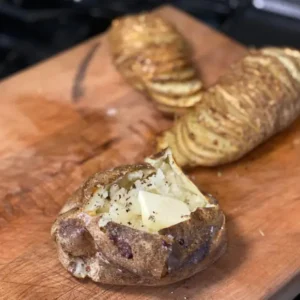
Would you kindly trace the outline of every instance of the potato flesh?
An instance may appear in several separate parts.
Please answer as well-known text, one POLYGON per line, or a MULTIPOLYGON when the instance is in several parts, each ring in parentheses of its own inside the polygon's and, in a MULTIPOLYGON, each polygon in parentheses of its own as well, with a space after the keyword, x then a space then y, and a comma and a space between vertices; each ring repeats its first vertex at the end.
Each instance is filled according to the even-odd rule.
POLYGON ((85 210, 88 211, 92 212, 97 210, 100 207, 104 207, 106 203, 105 204, 105 200, 108 196, 108 194, 107 190, 106 190, 101 187, 93 194, 93 195, 89 202, 88 201, 88 205, 86 205, 85 210))
POLYGON ((150 229, 159 231, 161 229, 166 228, 179 223, 188 219, 190 214, 190 211, 188 205, 181 201, 172 198, 151 193, 144 191, 139 191, 138 197, 139 203, 141 207, 141 211, 142 221, 145 226, 150 229))
POLYGON ((159 230, 181 222, 187 220, 191 212, 195 211, 199 207, 205 207, 210 205, 206 199, 194 184, 190 181, 173 160, 171 151, 167 150, 164 156, 158 159, 146 159, 145 161, 153 166, 157 170, 152 174, 147 174, 142 170, 136 171, 127 175, 127 179, 126 188, 122 187, 116 183, 108 187, 100 187, 94 194, 85 207, 84 210, 94 215, 101 214, 99 222, 100 227, 104 226, 111 221, 141 230, 151 232, 156 232, 159 230), (154 223, 149 210, 151 210, 159 213, 154 223), (98 200, 99 195, 103 197, 102 201, 98 200), (143 200, 140 200, 142 196, 143 200))

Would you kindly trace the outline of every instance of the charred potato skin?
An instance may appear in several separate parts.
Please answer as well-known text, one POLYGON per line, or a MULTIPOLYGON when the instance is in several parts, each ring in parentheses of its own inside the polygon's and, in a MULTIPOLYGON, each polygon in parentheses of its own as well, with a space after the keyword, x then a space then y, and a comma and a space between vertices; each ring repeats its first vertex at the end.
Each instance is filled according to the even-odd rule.
MULTIPOLYGON (((63 208, 52 227, 52 235, 57 247, 59 259, 63 266, 71 273, 76 276, 76 260, 80 260, 85 275, 80 277, 89 277, 94 281, 106 284, 127 285, 141 285, 156 286, 170 284, 187 278, 204 269, 220 257, 226 249, 225 217, 218 205, 213 207, 199 208, 191 214, 191 218, 186 221, 161 230, 156 234, 140 231, 130 227, 112 222, 103 227, 98 226, 99 216, 91 216, 82 211, 82 207, 91 196, 91 192, 96 186, 110 184, 116 181, 129 172, 143 168, 153 168, 149 165, 142 164, 117 168, 101 173, 97 173, 91 177, 72 195, 63 208)), ((217 203, 213 196, 207 195, 208 201, 213 204, 217 203)))

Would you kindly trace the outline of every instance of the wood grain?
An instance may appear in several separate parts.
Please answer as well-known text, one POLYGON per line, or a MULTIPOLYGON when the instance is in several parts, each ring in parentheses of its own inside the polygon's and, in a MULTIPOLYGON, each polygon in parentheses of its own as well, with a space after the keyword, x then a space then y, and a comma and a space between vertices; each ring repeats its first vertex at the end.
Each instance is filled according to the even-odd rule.
MULTIPOLYGON (((0 83, 1 106, 0 119, 0 299, 170 299, 261 299, 270 297, 296 276, 300 269, 300 121, 296 122, 290 129, 270 140, 239 162, 219 169, 196 169, 190 172, 191 177, 201 189, 211 192, 219 199, 228 219, 229 248, 226 254, 215 264, 205 271, 179 284, 158 288, 108 286, 98 285, 88 281, 79 281, 73 278, 63 269, 58 261, 54 245, 50 238, 50 227, 58 211, 66 199, 83 180, 94 172, 120 164, 140 161, 151 150, 152 140, 157 133, 171 125, 171 121, 165 118, 155 110, 152 104, 126 84, 111 63, 105 35, 91 40, 52 59, 0 83)), ((169 7, 160 8, 158 12, 176 24, 178 28, 188 39, 194 50, 194 60, 207 87, 215 82, 231 63, 244 55, 245 49, 233 41, 181 12, 169 7)))

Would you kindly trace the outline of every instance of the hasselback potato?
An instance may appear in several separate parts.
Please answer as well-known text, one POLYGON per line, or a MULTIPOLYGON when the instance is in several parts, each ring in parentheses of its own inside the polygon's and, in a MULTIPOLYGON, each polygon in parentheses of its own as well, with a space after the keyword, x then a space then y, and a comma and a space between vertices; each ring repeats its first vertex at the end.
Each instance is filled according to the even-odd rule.
POLYGON ((109 32, 108 37, 113 58, 114 63, 118 69, 128 82, 137 89, 141 91, 154 101, 158 109, 166 113, 181 113, 201 100, 201 90, 202 84, 190 58, 191 54, 187 43, 175 27, 154 13, 145 13, 137 15, 123 17, 114 21, 109 32))
POLYGON ((177 163, 181 166, 214 166, 234 161, 240 158, 273 135, 283 130, 299 116, 300 110, 300 52, 292 49, 267 47, 259 50, 251 50, 242 60, 235 64, 219 79, 218 83, 203 93, 202 100, 189 112, 177 120, 172 128, 164 132, 158 139, 158 150, 167 147, 171 147, 177 163))

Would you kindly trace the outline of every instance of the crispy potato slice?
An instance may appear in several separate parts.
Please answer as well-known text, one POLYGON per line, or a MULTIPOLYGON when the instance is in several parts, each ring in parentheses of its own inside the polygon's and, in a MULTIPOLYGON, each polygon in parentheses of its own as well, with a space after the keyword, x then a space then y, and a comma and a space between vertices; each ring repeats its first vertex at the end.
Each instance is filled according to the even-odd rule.
POLYGON ((179 97, 189 96, 194 94, 200 91, 201 87, 201 86, 200 82, 196 79, 190 79, 188 80, 182 81, 178 81, 158 82, 152 82, 150 81, 146 82, 146 85, 147 89, 152 91, 155 93, 159 93, 165 95, 166 95, 172 98, 172 96, 181 96, 179 97))
POLYGON ((156 100, 157 103, 171 107, 184 108, 189 108, 191 107, 201 100, 202 95, 197 93, 197 92, 193 94, 184 96, 171 97, 167 95, 158 93, 159 92, 153 92, 153 91, 149 89, 148 92, 150 94, 151 98, 156 100))
POLYGON ((162 82, 171 80, 176 80, 180 81, 181 80, 185 80, 194 78, 195 75, 196 77, 196 72, 194 68, 190 67, 185 67, 181 69, 176 71, 171 71, 163 73, 164 72, 158 72, 160 73, 156 74, 151 78, 152 82, 162 82))

